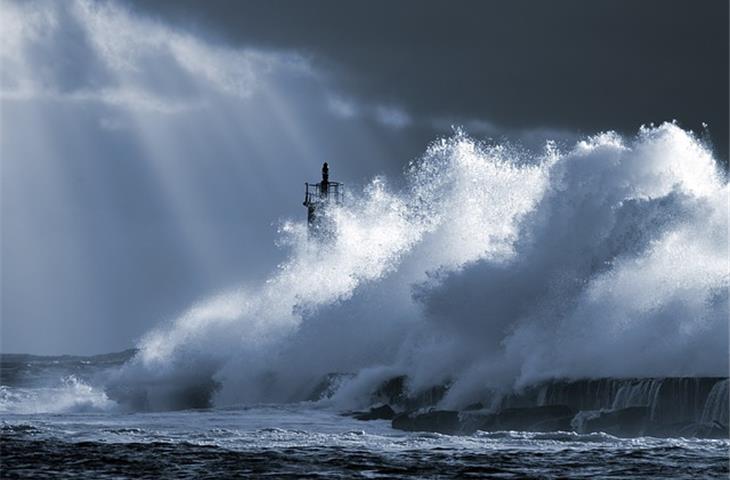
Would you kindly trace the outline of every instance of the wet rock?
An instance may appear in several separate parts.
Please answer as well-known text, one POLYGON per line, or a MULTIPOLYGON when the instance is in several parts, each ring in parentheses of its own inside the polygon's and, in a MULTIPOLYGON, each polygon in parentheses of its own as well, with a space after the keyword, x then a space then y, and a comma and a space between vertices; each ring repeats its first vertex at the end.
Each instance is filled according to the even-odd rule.
POLYGON ((517 408, 507 408, 497 413, 493 419, 493 425, 486 424, 480 429, 497 430, 547 431, 563 430, 570 429, 570 422, 576 412, 566 405, 549 405, 544 406, 517 408))
MULTIPOLYGON (((641 435, 662 436, 684 436, 714 438, 729 438, 727 404, 728 379, 724 377, 608 378, 573 380, 553 380, 534 385, 507 394, 486 390, 478 395, 482 402, 470 405, 458 414, 439 419, 412 413, 395 422, 393 427, 413 430, 468 434, 477 430, 492 431, 496 430, 605 432, 613 435, 625 437, 641 435), (500 406, 496 411, 483 410, 483 404, 500 406)), ((416 395, 408 393, 408 378, 400 375, 382 383, 372 401, 379 403, 387 403, 398 409, 412 412, 434 407, 442 400, 449 387, 448 383, 432 387, 416 395)))
POLYGON ((433 432, 445 434, 457 434, 462 432, 459 416, 459 412, 446 410, 435 410, 423 413, 418 413, 414 412, 397 415, 392 421, 392 428, 407 431, 420 431, 433 432))
POLYGON ((394 405, 402 405, 406 398, 405 388, 406 376, 402 375, 385 381, 376 389, 372 396, 372 402, 383 402, 394 405))
POLYGON ((412 431, 426 431, 450 434, 471 434, 479 430, 486 431, 509 430, 538 431, 547 431, 570 430, 570 423, 575 413, 571 408, 564 406, 544 406, 540 407, 512 408, 496 413, 492 413, 476 411, 466 411, 462 412, 438 410, 422 413, 415 413, 403 414, 395 417, 392 424, 393 428, 412 431))
POLYGON ((534 424, 530 427, 530 431, 537 432, 573 431, 571 423, 574 415, 570 414, 570 415, 546 419, 538 422, 534 424))
POLYGON ((317 401, 328 398, 331 398, 342 385, 347 381, 353 378, 355 374, 349 373, 340 373, 336 372, 334 373, 330 373, 324 376, 305 399, 308 401, 317 401))
POLYGON ((497 415, 493 413, 486 413, 475 410, 471 410, 469 411, 465 411, 460 413, 459 417, 461 425, 460 429, 463 434, 472 434, 478 430, 485 431, 491 431, 495 430, 496 420, 497 415))
POLYGON ((730 429, 728 425, 725 425, 719 422, 715 422, 708 424, 698 424, 696 437, 708 438, 727 439, 730 439, 730 429))
POLYGON ((371 403, 385 403, 399 406, 409 411, 428 407, 432 407, 442 400, 450 385, 436 385, 421 391, 413 395, 409 395, 406 384, 407 380, 406 376, 401 375, 385 381, 374 391, 371 397, 371 403))
POLYGON ((404 403, 404 407, 409 410, 419 409, 426 407, 432 407, 438 404, 444 397, 449 388, 450 385, 446 384, 447 385, 436 385, 422 391, 417 394, 407 397, 404 403))
POLYGON ((591 412, 583 412, 584 416, 582 420, 578 425, 578 429, 583 433, 598 432, 604 432, 616 436, 635 436, 644 434, 647 430, 650 413, 650 409, 647 407, 631 407, 615 410, 610 410, 591 412))
MULTIPOLYGON (((691 423, 680 428, 675 428, 673 434, 685 437, 713 438, 720 439, 726 439, 730 438, 730 431, 728 426, 716 421, 709 423, 691 423)), ((665 436, 672 436, 671 434, 665 436)))
POLYGON ((395 417, 396 413, 389 405, 386 404, 381 406, 372 408, 367 412, 363 412, 354 414, 353 417, 358 420, 364 421, 377 420, 383 419, 384 420, 390 420, 395 417))

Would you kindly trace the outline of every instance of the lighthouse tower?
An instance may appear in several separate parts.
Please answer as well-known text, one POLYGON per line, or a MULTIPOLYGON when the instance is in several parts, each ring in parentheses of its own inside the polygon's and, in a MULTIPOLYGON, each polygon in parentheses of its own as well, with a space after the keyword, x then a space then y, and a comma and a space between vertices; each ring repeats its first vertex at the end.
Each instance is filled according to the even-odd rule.
POLYGON ((325 212, 327 207, 332 204, 341 204, 343 195, 343 184, 329 180, 329 168, 326 161, 322 167, 322 180, 318 183, 305 183, 305 198, 303 204, 307 208, 309 232, 318 235, 331 233, 331 226, 326 224, 325 217, 325 212))

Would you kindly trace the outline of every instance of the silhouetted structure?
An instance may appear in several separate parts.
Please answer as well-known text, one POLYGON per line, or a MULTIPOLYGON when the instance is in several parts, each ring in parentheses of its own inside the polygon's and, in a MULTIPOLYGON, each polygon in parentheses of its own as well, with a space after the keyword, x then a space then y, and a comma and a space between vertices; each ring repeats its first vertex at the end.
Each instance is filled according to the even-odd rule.
POLYGON ((333 182, 329 181, 329 168, 326 161, 322 167, 322 180, 318 183, 306 183, 305 197, 303 205, 307 207, 308 215, 308 223, 310 232, 314 231, 319 232, 327 230, 322 223, 323 215, 323 210, 329 203, 341 204, 343 195, 343 185, 338 182, 333 182))

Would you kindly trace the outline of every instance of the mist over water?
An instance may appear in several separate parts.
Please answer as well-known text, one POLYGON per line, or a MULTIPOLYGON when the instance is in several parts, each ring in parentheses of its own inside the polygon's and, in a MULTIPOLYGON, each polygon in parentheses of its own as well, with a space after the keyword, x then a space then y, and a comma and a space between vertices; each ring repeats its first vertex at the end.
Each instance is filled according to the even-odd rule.
POLYGON ((459 131, 430 145, 424 155, 405 170, 405 186, 396 190, 387 178, 375 178, 361 192, 349 191, 346 203, 328 212, 337 233, 326 243, 308 239, 304 211, 299 220, 281 223, 279 243, 290 255, 268 278, 196 303, 178 318, 144 336, 137 356, 113 374, 109 388, 120 402, 152 409, 186 408, 210 399, 217 405, 304 400, 325 373, 353 372, 331 401, 348 408, 366 403, 373 387, 394 375, 407 374, 412 392, 445 382, 453 382, 443 404, 459 408, 479 397, 484 390, 517 388, 550 378, 728 375, 728 184, 708 149, 692 134, 671 123, 643 129, 632 139, 605 132, 564 148, 550 142, 537 156, 508 144, 484 144, 459 131))

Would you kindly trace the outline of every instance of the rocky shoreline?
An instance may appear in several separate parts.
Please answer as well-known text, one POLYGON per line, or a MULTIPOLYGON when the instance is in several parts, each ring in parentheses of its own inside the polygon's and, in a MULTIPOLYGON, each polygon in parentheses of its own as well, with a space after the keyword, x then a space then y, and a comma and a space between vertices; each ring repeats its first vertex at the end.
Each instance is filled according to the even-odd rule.
POLYGON ((494 392, 485 392, 484 397, 492 399, 489 405, 480 402, 455 410, 442 409, 439 404, 448 391, 449 385, 435 386, 412 395, 408 390, 408 379, 402 375, 382 383, 371 395, 373 406, 367 411, 347 413, 360 420, 390 420, 393 428, 406 431, 419 431, 455 435, 468 435, 478 431, 520 431, 543 432, 564 431, 582 433, 602 432, 621 437, 647 436, 670 437, 730 438, 728 423, 729 410, 728 391, 729 379, 721 377, 700 377, 625 379, 559 380, 544 383, 515 392, 495 396, 494 392))

